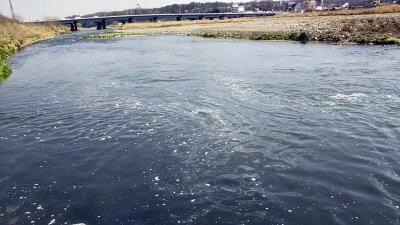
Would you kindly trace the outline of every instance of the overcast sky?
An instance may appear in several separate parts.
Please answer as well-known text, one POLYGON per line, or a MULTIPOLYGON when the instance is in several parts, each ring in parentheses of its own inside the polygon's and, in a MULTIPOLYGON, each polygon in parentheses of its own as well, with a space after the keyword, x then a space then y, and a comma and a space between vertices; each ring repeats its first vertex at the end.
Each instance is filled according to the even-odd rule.
MULTIPOLYGON (((12 0, 15 12, 26 20, 29 20, 31 14, 33 19, 42 19, 45 17, 51 17, 55 16, 60 17, 77 14, 86 14, 101 11, 106 11, 121 10, 129 8, 135 8, 138 3, 142 8, 157 7, 177 3, 177 4, 188 3, 193 1, 200 2, 207 2, 207 0, 12 0)), ((0 12, 4 15, 10 16, 9 0, 0 0, 0 12)), ((218 0, 222 2, 240 2, 237 0, 218 0)), ((215 2, 215 0, 211 0, 211 2, 215 2)), ((241 1, 245 3, 245 0, 241 1)))

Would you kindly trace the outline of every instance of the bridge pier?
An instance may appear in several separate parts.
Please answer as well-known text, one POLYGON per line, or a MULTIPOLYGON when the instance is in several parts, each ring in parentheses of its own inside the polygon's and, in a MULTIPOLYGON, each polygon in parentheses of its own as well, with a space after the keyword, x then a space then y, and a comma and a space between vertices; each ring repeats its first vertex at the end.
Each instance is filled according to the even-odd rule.
POLYGON ((102 28, 102 27, 101 23, 96 23, 97 25, 97 30, 101 30, 102 28))
POLYGON ((204 18, 204 16, 199 16, 198 20, 203 20, 204 18))
POLYGON ((133 18, 128 18, 128 23, 133 23, 133 18))
POLYGON ((106 24, 105 20, 100 21, 102 22, 96 22, 97 26, 97 30, 106 29, 106 24))
POLYGON ((224 16, 219 16, 219 20, 223 20, 227 18, 224 16))
POLYGON ((176 21, 181 21, 182 19, 181 15, 180 17, 179 15, 176 19, 176 21))
POLYGON ((77 31, 78 30, 77 26, 77 22, 74 22, 70 24, 70 30, 73 31, 77 31))

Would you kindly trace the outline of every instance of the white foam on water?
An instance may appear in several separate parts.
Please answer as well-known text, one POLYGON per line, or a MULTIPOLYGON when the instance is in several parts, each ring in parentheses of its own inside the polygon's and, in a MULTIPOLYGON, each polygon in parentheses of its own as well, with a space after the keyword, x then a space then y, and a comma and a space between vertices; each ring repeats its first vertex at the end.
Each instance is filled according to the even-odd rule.
POLYGON ((335 95, 329 97, 331 98, 340 100, 344 100, 351 101, 351 102, 361 100, 359 99, 363 98, 367 96, 367 94, 361 93, 356 92, 356 93, 349 94, 345 94, 339 93, 335 95))
POLYGON ((387 94, 389 95, 385 95, 385 98, 392 100, 396 102, 400 102, 400 97, 398 95, 394 94, 387 94))
POLYGON ((53 219, 47 224, 50 225, 55 224, 56 220, 54 219, 53 219))

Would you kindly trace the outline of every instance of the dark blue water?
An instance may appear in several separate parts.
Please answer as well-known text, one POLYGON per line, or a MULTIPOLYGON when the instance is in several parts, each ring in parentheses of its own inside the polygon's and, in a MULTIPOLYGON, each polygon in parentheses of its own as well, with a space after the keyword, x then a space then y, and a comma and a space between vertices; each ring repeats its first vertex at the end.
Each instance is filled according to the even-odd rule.
POLYGON ((323 44, 304 44, 285 42, 261 42, 168 36, 104 40, 86 40, 74 34, 30 46, 8 59, 13 68, 12 76, 0 84, 0 224, 83 224, 92 225, 128 224, 142 225, 175 224, 302 224, 306 225, 355 224, 400 224, 400 48, 395 46, 342 46, 323 44))

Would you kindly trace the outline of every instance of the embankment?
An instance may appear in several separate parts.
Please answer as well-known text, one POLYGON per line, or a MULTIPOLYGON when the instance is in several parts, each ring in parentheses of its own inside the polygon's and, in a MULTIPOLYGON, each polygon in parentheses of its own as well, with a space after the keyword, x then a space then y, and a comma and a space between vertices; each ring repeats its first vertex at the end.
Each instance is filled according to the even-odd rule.
POLYGON ((57 35, 62 33, 67 32, 67 28, 57 24, 47 23, 49 24, 38 24, 24 23, 4 17, 5 16, 0 16, 0 80, 8 77, 11 73, 11 69, 6 63, 5 59, 16 51, 27 45, 44 39, 51 38, 57 35))

